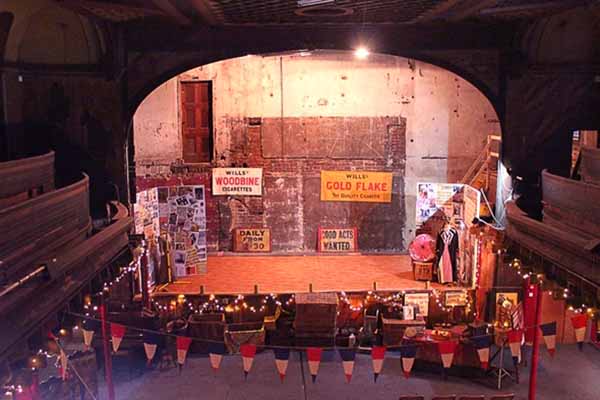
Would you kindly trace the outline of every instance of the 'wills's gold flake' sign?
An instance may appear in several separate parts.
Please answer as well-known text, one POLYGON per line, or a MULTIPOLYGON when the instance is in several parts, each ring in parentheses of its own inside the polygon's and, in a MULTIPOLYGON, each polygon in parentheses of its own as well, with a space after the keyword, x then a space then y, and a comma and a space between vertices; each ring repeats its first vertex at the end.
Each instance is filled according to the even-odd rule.
POLYGON ((271 233, 269 228, 238 228, 234 230, 234 252, 271 252, 271 233))
POLYGON ((357 251, 357 228, 319 228, 318 233, 318 251, 323 252, 353 252, 357 251))
POLYGON ((392 173, 384 172, 367 172, 345 171, 321 171, 321 201, 328 201, 367 202, 391 202, 392 186, 392 173))

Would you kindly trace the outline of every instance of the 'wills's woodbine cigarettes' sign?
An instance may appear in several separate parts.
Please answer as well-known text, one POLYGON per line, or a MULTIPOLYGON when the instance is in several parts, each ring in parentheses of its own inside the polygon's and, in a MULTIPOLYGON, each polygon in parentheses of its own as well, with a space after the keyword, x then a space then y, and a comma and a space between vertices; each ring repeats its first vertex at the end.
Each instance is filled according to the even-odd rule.
POLYGON ((262 196, 262 168, 213 168, 212 173, 212 195, 231 195, 254 196, 262 196))

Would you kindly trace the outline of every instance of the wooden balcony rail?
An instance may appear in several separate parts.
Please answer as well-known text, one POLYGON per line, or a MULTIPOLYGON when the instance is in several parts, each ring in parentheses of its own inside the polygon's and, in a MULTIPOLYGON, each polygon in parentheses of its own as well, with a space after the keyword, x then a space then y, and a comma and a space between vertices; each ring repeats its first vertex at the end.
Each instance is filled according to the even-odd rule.
POLYGON ((0 208, 23 201, 40 194, 49 192, 55 189, 54 170, 54 163, 55 155, 52 151, 44 155, 0 163, 0 208))
POLYGON ((91 224, 89 213, 89 179, 85 174, 81 180, 68 186, 64 187, 0 210, 0 285, 19 279, 23 275, 29 272, 25 269, 40 262, 55 250, 68 244, 75 245, 83 241, 89 235, 91 224))

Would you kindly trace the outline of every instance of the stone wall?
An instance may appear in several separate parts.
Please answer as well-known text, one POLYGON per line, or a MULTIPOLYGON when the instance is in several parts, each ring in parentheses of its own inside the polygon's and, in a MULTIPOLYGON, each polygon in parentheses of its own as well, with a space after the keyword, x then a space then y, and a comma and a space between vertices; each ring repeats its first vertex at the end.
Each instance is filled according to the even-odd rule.
POLYGON ((415 193, 417 181, 454 182, 461 178, 484 146, 487 135, 500 132, 497 117, 490 103, 477 89, 453 73, 431 65, 399 57, 374 55, 367 60, 356 60, 349 52, 315 52, 311 54, 278 56, 249 56, 215 63, 193 69, 163 83, 142 102, 134 117, 134 136, 137 190, 164 184, 207 182, 208 245, 211 250, 229 251, 231 247, 231 228, 264 226, 272 228, 273 250, 279 252, 312 252, 316 247, 317 226, 357 226, 359 231, 359 249, 366 251, 404 251, 414 232, 415 193), (213 85, 214 162, 204 165, 185 165, 181 159, 182 152, 179 110, 179 81, 210 80, 213 85), (389 171, 394 175, 392 203, 352 203, 320 202, 319 174, 321 170, 389 171), (243 166, 264 168, 263 198, 210 197, 210 166, 243 166))

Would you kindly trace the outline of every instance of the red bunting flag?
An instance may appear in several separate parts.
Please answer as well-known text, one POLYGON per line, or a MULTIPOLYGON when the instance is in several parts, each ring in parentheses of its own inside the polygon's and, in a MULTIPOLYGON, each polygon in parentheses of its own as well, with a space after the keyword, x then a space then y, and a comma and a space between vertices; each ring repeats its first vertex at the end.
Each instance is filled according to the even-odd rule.
POLYGON ((253 360, 257 349, 256 345, 252 344, 241 344, 240 347, 240 352, 242 356, 243 364, 244 375, 246 379, 252 366, 253 360))
POLYGON ((582 313, 574 316, 571 319, 572 325, 574 329, 575 333, 576 340, 580 350, 582 349, 583 344, 585 337, 587 326, 587 322, 588 318, 587 315, 582 313))
POLYGON ((191 344, 192 340, 190 337, 185 337, 177 336, 176 340, 177 356, 177 361, 180 366, 184 365, 186 359, 187 353, 191 344))
POLYGON ((450 368, 452 364, 453 360, 454 354, 458 345, 457 341, 443 341, 438 343, 438 349, 440 353, 442 361, 444 368, 450 368))
POLYGON ((521 358, 521 345, 523 337, 523 330, 512 330, 508 332, 508 339, 509 345, 513 359, 516 364, 521 358))
POLYGON ((322 348, 310 347, 306 349, 308 361, 309 370, 312 378, 313 384, 316 380, 316 379, 320 363, 322 352, 322 348))
POLYGON ((110 325, 113 351, 116 352, 118 351, 119 347, 124 336, 125 336, 126 328, 125 326, 120 324, 114 323, 111 322, 110 325))
POLYGON ((372 358, 373 369, 374 375, 374 382, 376 382, 379 375, 382 369, 384 361, 385 356, 386 348, 385 346, 373 346, 371 354, 372 358))

